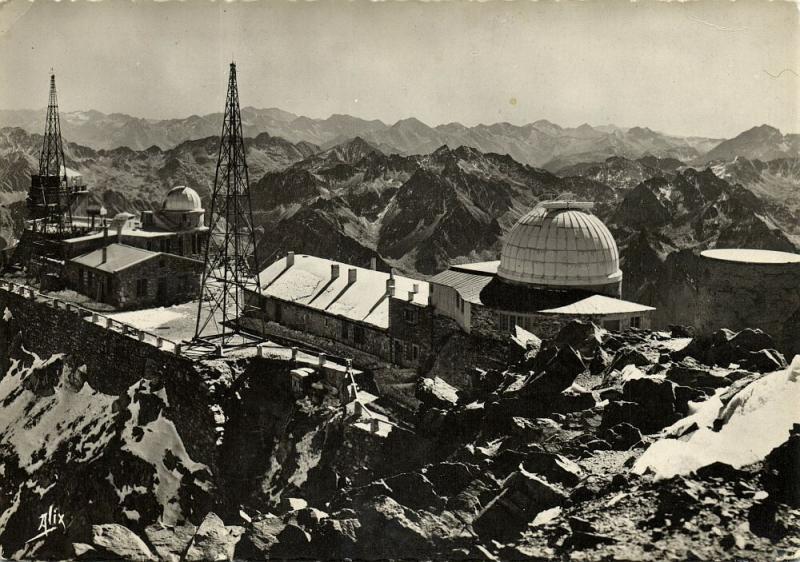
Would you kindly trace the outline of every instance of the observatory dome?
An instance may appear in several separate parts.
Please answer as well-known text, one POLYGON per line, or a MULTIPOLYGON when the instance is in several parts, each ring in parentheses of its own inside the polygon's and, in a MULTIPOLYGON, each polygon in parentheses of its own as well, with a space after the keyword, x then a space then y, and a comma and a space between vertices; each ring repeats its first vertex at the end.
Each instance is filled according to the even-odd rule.
POLYGON ((191 188, 184 186, 178 186, 171 189, 167 194, 164 201, 163 208, 166 211, 190 212, 193 211, 203 211, 201 200, 196 191, 191 188))
POLYGON ((600 219, 585 211, 592 208, 592 203, 568 201, 550 201, 542 203, 520 219, 512 229, 502 250, 498 274, 501 279, 515 283, 535 285, 589 288, 604 285, 615 285, 614 293, 618 293, 622 277, 619 267, 619 252, 612 235, 600 219))

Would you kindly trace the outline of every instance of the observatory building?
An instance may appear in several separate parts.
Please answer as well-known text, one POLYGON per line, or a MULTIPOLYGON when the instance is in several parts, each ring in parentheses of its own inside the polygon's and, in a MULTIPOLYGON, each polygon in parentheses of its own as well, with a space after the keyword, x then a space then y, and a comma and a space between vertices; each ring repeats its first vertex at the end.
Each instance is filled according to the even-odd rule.
POLYGON ((759 328, 772 336, 781 352, 792 355, 800 352, 800 277, 800 255, 786 252, 752 249, 713 249, 701 252, 701 268, 697 281, 697 316, 696 327, 700 333, 710 334, 721 328, 736 330, 747 328, 759 328))
POLYGON ((563 324, 572 319, 589 320, 608 329, 649 328, 654 308, 620 299, 623 274, 619 267, 619 252, 613 237, 601 220, 590 212, 593 203, 569 201, 549 201, 542 203, 520 219, 510 232, 502 249, 501 260, 454 266, 429 280, 431 287, 431 303, 436 313, 452 318, 464 332, 486 334, 513 332, 516 325, 541 337, 547 337, 557 332, 563 324))

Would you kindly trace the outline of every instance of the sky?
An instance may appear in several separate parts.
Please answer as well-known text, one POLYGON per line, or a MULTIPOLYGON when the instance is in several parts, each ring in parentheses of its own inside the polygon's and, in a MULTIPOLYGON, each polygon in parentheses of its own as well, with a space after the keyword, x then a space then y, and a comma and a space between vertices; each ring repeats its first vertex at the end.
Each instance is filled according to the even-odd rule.
POLYGON ((337 1, 163 2, 119 0, 63 2, 0 0, 0 109, 37 109, 46 106, 49 69, 55 69, 61 111, 93 109, 150 118, 177 118, 223 111, 229 61, 237 62, 241 106, 273 107, 319 119, 338 112, 389 123, 412 116, 431 126, 457 121, 467 125, 505 121, 520 125, 544 118, 564 126, 593 125, 644 126, 672 134, 728 137, 765 122, 786 132, 800 132, 800 4, 751 0, 676 2, 602 0, 453 2, 337 1))

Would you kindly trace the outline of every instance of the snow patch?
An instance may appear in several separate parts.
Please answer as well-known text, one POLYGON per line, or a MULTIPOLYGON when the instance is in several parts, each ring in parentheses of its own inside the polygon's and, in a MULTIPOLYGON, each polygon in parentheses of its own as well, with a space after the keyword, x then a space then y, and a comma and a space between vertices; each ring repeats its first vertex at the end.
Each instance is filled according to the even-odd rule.
MULTIPOLYGON (((122 449, 130 452, 153 466, 157 474, 156 490, 152 491, 162 507, 161 522, 166 525, 174 525, 183 519, 178 499, 178 494, 182 481, 182 474, 176 469, 168 470, 164 461, 168 452, 181 464, 191 472, 203 470, 210 471, 206 465, 192 461, 172 421, 165 418, 161 412, 156 420, 140 427, 143 433, 139 439, 133 436, 139 416, 140 405, 136 397, 139 391, 149 392, 149 381, 141 380, 129 388, 128 393, 130 400, 129 409, 131 416, 127 421, 122 433, 123 444, 122 449)), ((206 491, 210 490, 210 483, 195 479, 197 486, 206 491)))
MULTIPOLYGON (((798 354, 787 369, 766 375, 754 381, 742 389, 723 408, 717 396, 702 404, 698 405, 693 417, 700 428, 682 440, 669 437, 660 440, 651 445, 637 461, 632 470, 638 474, 642 474, 649 469, 653 471, 656 479, 668 478, 681 474, 686 474, 716 462, 722 462, 738 468, 760 461, 773 449, 786 441, 793 424, 800 422, 800 356, 798 354), (717 418, 725 423, 718 432, 713 431, 710 427, 717 418)), ((667 429, 676 431, 676 426, 667 429)))
POLYGON ((13 315, 9 309, 8 307, 5 307, 2 318, 3 318, 3 320, 7 322, 13 319, 13 315))

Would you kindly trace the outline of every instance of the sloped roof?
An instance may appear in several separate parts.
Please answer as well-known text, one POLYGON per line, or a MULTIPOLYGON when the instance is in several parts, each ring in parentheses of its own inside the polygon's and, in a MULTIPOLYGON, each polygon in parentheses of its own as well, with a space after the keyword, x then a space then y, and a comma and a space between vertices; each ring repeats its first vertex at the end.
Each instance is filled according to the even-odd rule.
POLYGON ((98 249, 73 259, 73 262, 107 272, 112 273, 123 270, 133 265, 155 257, 159 255, 159 253, 121 244, 114 243, 107 246, 105 259, 103 259, 103 249, 98 249))
POLYGON ((652 311, 656 308, 632 302, 601 295, 594 295, 568 305, 539 311, 542 313, 553 314, 578 315, 603 315, 625 313, 631 313, 652 311))
MULTIPOLYGON (((340 262, 303 254, 294 255, 294 264, 287 267, 287 257, 275 262, 262 271, 259 278, 263 295, 304 305, 326 313, 364 322, 386 330, 389 326, 389 301, 386 295, 386 285, 389 273, 354 266, 340 262), (349 283, 349 269, 356 269, 356 281, 349 283), (339 268, 339 278, 332 279, 332 268, 336 264, 339 268)), ((429 284, 423 281, 395 275, 395 298, 421 306, 428 305, 429 284), (409 293, 415 285, 418 291, 409 302, 409 293)))
POLYGON ((496 274, 500 263, 500 260, 492 261, 480 262, 456 265, 452 265, 450 269, 493 275, 496 274))
POLYGON ((480 297, 481 291, 494 279, 491 275, 472 273, 455 269, 449 269, 436 275, 429 280, 430 283, 437 284, 450 287, 456 290, 463 300, 475 304, 483 304, 480 297))

